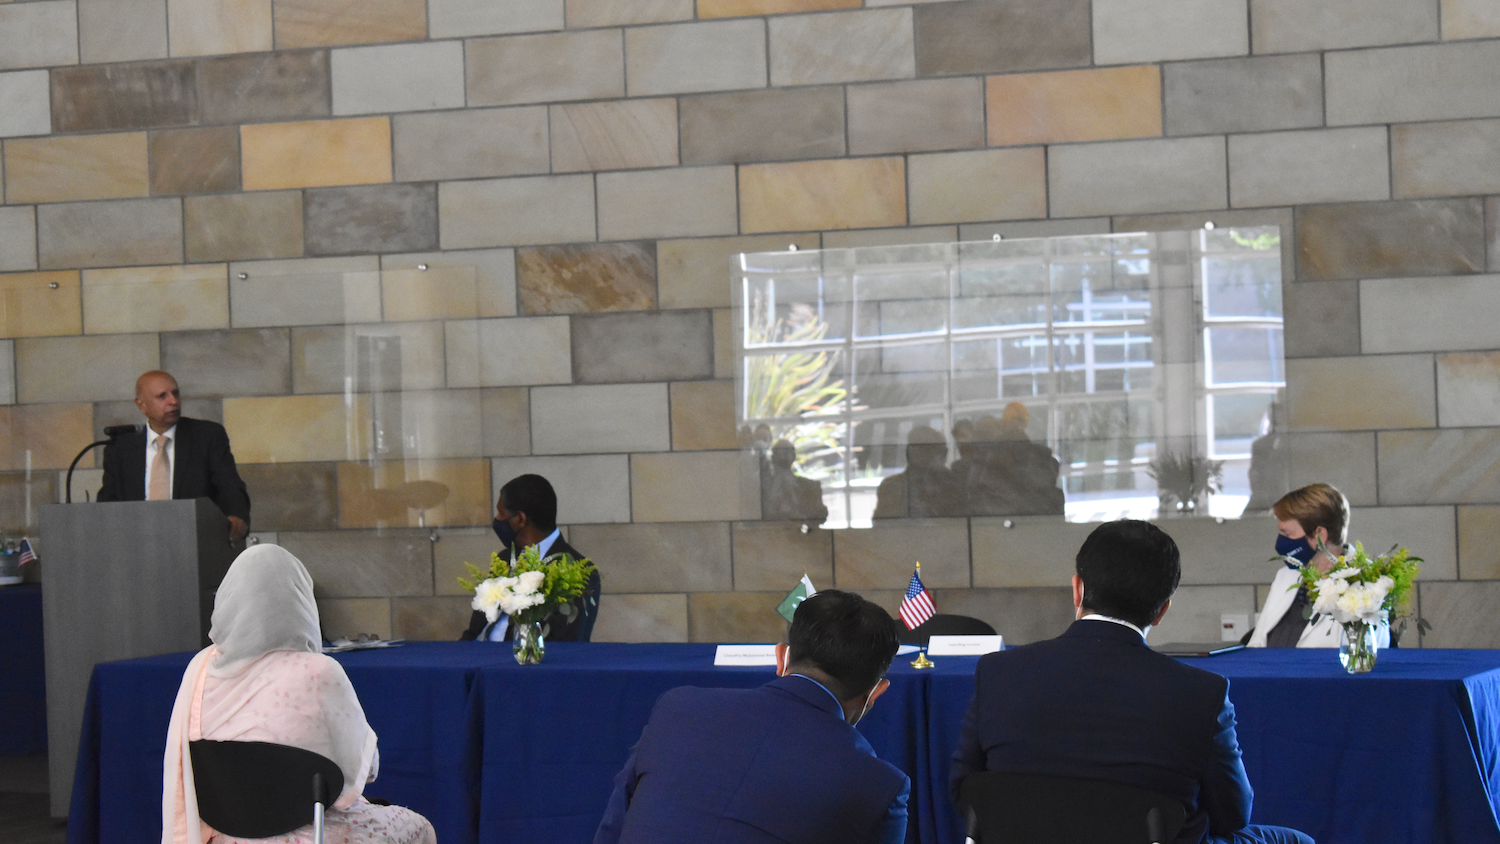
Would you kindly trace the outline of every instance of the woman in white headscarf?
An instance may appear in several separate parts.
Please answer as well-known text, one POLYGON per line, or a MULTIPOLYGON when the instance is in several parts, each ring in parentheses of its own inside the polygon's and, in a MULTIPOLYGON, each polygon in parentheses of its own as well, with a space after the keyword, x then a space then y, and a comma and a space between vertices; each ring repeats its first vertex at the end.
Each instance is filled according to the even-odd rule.
MULTIPOLYGON (((234 844, 239 840, 213 830, 198 817, 188 742, 199 739, 257 741, 290 745, 317 752, 337 763, 344 775, 344 789, 326 815, 325 840, 342 844, 436 844, 433 829, 424 817, 403 807, 375 805, 364 800, 361 789, 378 774, 376 737, 340 664, 321 653, 321 633, 311 578, 295 556, 278 546, 263 544, 248 549, 235 560, 217 591, 210 635, 213 645, 196 655, 186 670, 170 720, 164 764, 162 844, 234 844)), ((304 844, 312 839, 310 825, 282 836, 253 841, 304 844)))

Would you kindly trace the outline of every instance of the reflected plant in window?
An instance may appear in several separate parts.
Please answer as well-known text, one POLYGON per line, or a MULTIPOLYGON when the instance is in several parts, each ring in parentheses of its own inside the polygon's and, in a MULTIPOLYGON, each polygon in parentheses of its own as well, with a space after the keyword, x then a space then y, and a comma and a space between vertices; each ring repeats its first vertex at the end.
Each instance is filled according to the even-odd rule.
MULTIPOLYGON (((842 378, 836 378, 839 353, 825 349, 804 349, 749 356, 746 362, 746 419, 760 420, 768 427, 771 441, 786 439, 795 446, 799 464, 818 475, 825 457, 841 455, 841 421, 815 422, 815 416, 836 413, 839 405, 852 396, 842 378)), ((746 327, 745 347, 772 346, 783 348, 820 343, 827 336, 828 324, 810 306, 800 303, 789 308, 786 317, 770 320, 762 297, 758 295, 746 327)))

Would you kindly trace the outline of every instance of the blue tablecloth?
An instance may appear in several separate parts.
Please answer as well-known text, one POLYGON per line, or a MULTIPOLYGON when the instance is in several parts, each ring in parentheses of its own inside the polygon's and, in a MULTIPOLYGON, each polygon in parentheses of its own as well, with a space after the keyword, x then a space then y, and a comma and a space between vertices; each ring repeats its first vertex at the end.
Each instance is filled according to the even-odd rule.
MULTIPOLYGON (((339 655, 381 740, 382 771, 368 792, 414 808, 432 820, 443 844, 589 843, 613 781, 661 691, 682 684, 749 687, 770 679, 770 668, 715 668, 712 645, 549 644, 544 666, 516 667, 506 649, 483 643, 416 643, 396 648, 339 655)), ((1230 677, 1248 773, 1257 790, 1254 821, 1302 827, 1323 844, 1424 841, 1500 844, 1495 810, 1500 801, 1500 651, 1384 651, 1373 675, 1345 676, 1330 650, 1240 652, 1195 663, 1230 677)), ((148 844, 159 840, 160 764, 171 703, 189 654, 102 664, 93 676, 69 826, 69 844, 148 844)), ((913 776, 911 842, 946 844, 962 841, 959 819, 946 797, 948 762, 972 688, 973 658, 941 658, 931 671, 916 672, 900 657, 891 671, 892 687, 860 726, 878 752, 913 776)))
POLYGON ((45 663, 42 630, 41 588, 39 584, 19 584, 0 587, 0 756, 19 756, 43 753, 46 749, 45 663))

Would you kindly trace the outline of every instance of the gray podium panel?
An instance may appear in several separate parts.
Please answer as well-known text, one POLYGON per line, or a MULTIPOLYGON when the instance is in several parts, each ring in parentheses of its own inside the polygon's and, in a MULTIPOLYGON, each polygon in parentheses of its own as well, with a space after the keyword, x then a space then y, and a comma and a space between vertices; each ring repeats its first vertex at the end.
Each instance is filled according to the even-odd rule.
POLYGON ((197 649, 206 646, 214 592, 232 560, 226 516, 207 498, 191 500, 116 502, 47 505, 41 508, 41 536, 45 542, 46 564, 43 569, 43 608, 51 809, 53 817, 65 817, 68 812, 87 687, 95 663, 197 649))

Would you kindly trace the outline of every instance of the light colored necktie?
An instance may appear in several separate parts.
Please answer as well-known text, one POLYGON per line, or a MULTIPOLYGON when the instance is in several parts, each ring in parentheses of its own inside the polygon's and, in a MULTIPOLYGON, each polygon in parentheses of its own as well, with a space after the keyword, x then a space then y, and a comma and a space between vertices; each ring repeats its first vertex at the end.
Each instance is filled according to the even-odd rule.
POLYGON ((151 477, 149 487, 148 500, 166 500, 170 498, 170 467, 165 451, 168 438, 164 435, 159 435, 156 439, 157 450, 153 459, 151 477))

